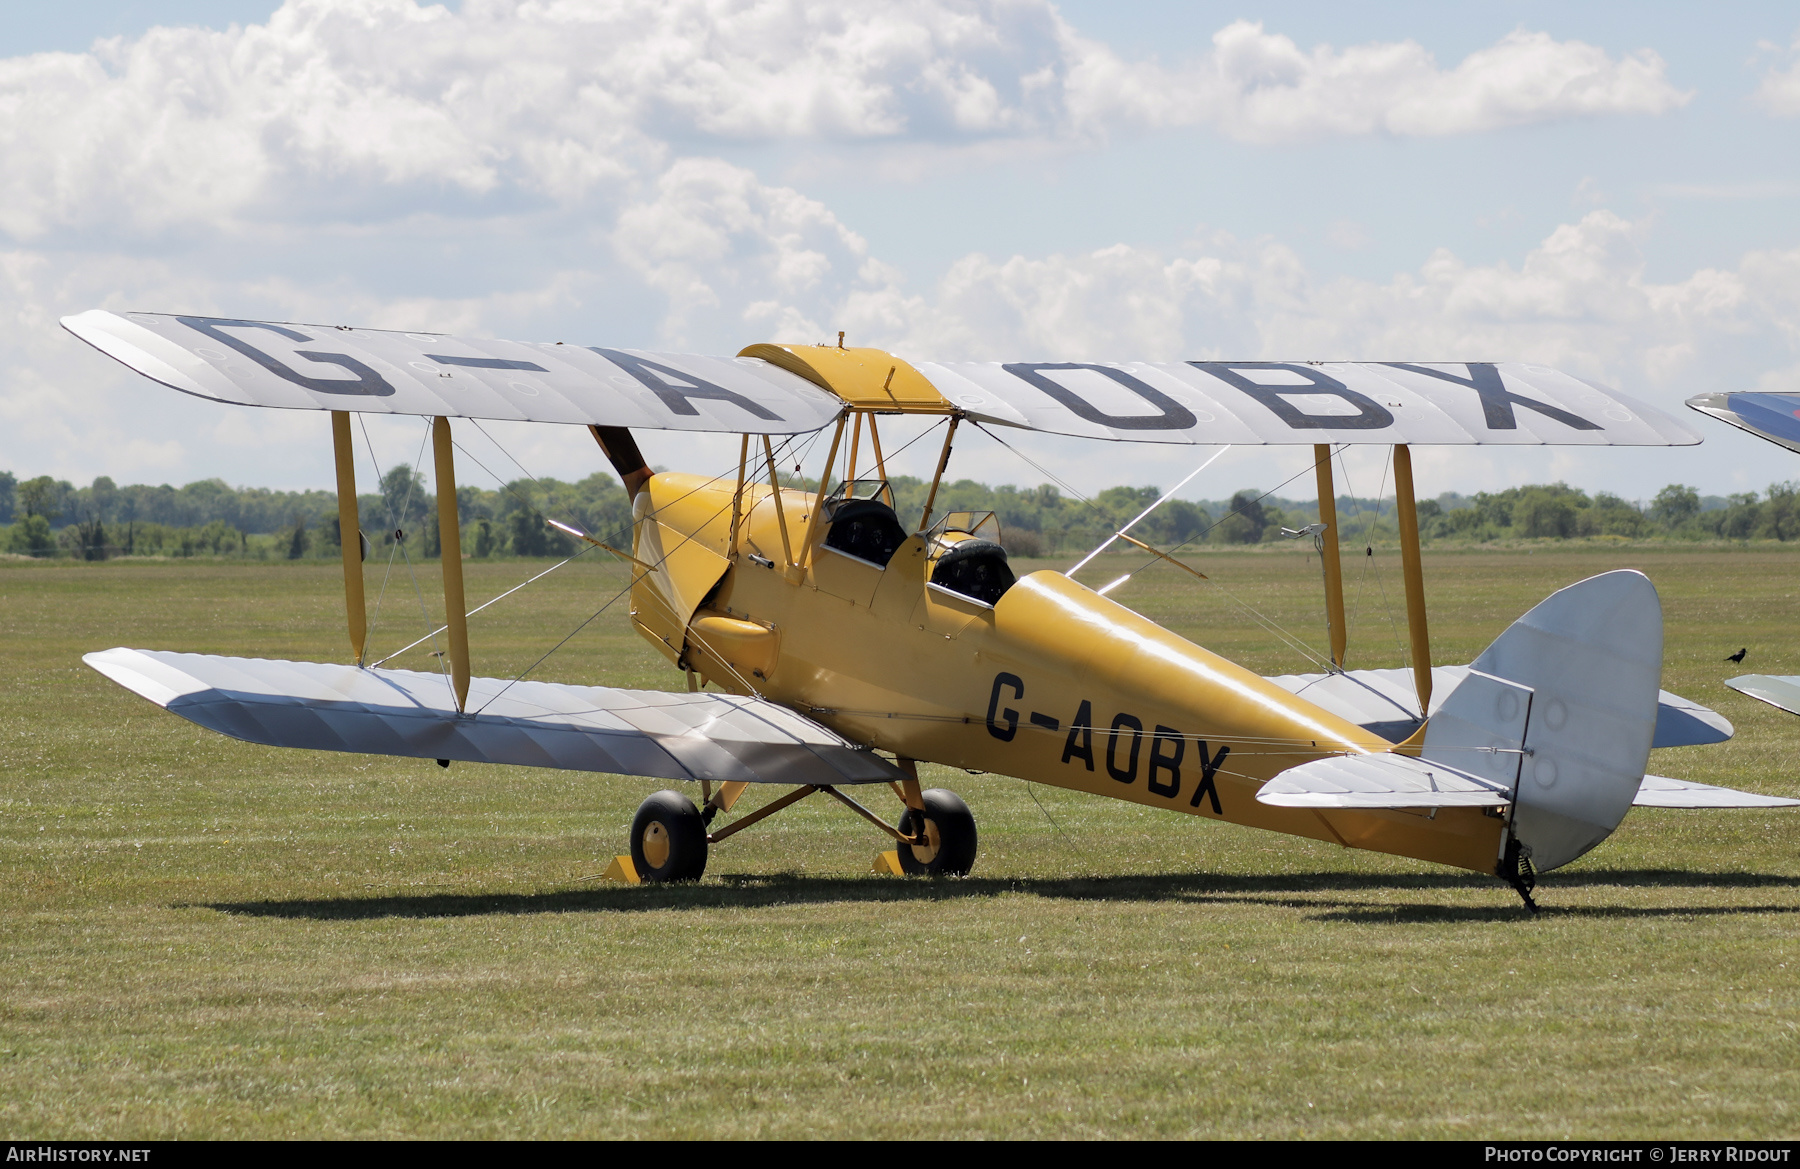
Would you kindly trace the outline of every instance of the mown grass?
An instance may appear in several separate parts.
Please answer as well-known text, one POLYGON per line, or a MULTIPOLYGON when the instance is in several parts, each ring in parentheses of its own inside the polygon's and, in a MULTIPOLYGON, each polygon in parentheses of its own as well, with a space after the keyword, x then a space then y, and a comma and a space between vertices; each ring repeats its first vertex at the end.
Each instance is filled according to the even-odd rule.
MULTIPOLYGON (((7 1137, 346 1136, 851 1136, 1793 1137, 1800 1100, 1800 815, 1636 810, 1609 843, 1544 883, 1535 919, 1497 881, 1006 780, 933 770, 976 810, 983 852, 970 880, 930 883, 866 875, 881 840, 841 807, 809 800, 718 848, 701 886, 646 890, 596 882, 650 781, 273 750, 230 742, 156 710, 80 665, 81 652, 114 645, 325 659, 345 656, 336 579, 330 566, 130 563, 0 565, 0 858, 0 1121, 7 1137)), ((1643 567, 1660 586, 1668 628, 1666 686, 1726 712, 1740 732, 1730 744, 1657 753, 1663 774, 1799 795, 1800 721, 1722 689, 1725 653, 1750 646, 1746 669, 1800 673, 1794 551, 1542 549, 1427 554, 1437 659, 1464 661, 1549 590, 1609 567, 1643 567)), ((1206 556, 1218 588, 1191 588, 1166 568, 1133 580, 1117 597, 1265 673, 1306 668, 1304 659, 1245 614, 1245 604, 1319 646, 1317 564, 1292 550, 1206 556)), ((583 559, 475 620, 478 670, 521 670, 623 584, 618 570, 583 559)), ((632 636, 615 604, 539 669, 548 679, 672 687, 681 679, 632 636)), ((1353 665, 1401 665, 1391 555, 1351 563, 1353 665)), ((422 625, 411 580, 390 581, 377 646, 398 646, 422 625)), ((470 596, 492 595, 530 571, 521 563, 469 566, 470 596)), ((1136 564, 1122 557, 1090 570, 1102 582, 1136 564)))

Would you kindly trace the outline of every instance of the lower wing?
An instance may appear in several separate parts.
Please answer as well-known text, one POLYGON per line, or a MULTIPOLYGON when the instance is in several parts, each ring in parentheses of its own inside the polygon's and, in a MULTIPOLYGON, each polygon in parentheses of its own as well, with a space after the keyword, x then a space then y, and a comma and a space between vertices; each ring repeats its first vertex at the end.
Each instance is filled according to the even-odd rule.
POLYGON ((767 700, 711 693, 670 693, 487 678, 471 678, 466 714, 457 712, 448 680, 441 675, 337 665, 116 648, 84 656, 86 664, 133 692, 210 730, 245 741, 273 746, 567 769, 685 780, 826 785, 884 782, 905 778, 892 764, 818 724, 767 700))

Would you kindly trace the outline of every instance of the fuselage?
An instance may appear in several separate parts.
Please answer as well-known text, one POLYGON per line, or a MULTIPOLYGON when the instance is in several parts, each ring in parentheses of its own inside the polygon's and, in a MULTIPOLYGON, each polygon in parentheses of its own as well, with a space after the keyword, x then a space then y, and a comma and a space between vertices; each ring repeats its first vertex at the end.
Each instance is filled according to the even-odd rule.
POLYGON ((992 606, 929 583, 933 561, 956 536, 912 535, 883 566, 827 548, 818 495, 785 489, 777 500, 768 486, 745 487, 736 550, 731 547, 734 482, 662 472, 637 496, 636 556, 656 567, 633 590, 633 624, 672 661, 727 692, 760 694, 812 717, 848 738, 896 755, 1113 797, 1169 810, 1487 872, 1494 871, 1505 824, 1477 809, 1442 809, 1435 813, 1275 808, 1255 801, 1257 788, 1283 770, 1322 756, 1393 750, 1391 743, 1294 695, 1056 572, 1040 571, 1017 580, 992 606))

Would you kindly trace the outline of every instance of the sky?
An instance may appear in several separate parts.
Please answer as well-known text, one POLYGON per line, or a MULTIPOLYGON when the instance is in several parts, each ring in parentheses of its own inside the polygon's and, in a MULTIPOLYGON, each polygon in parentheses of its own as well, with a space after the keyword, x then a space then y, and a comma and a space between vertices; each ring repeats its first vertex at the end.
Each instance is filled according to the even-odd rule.
MULTIPOLYGON (((920 360, 1497 360, 1552 364, 1683 417, 1706 442, 1677 450, 1434 448, 1414 453, 1421 495, 1553 481, 1645 499, 1671 481, 1723 495, 1800 477, 1793 455, 1685 410, 1696 392, 1800 388, 1800 19, 1790 4, 1293 4, 631 0, 288 0, 89 0, 81 5, 20 6, 0 29, 0 465, 24 476, 330 488, 333 480, 325 416, 205 403, 132 375, 58 328, 59 317, 90 308, 195 313, 722 354, 759 341, 849 340, 920 360)), ((1014 448, 1077 489, 1175 483, 1211 451, 1005 434, 1014 448)), ((494 471, 578 478, 604 466, 579 428, 513 425, 467 437, 494 471)), ((1203 499, 1307 476, 1307 450, 1233 449, 1182 493, 1203 499)), ((958 441, 957 476, 1035 486, 1046 475, 985 435, 958 441)), ((653 464, 715 472, 736 450, 729 440, 647 433, 642 443, 653 464)), ((370 429, 383 464, 416 459, 422 424, 387 420, 370 429)), ((1384 450, 1364 449, 1349 461, 1350 487, 1366 495, 1385 478, 1384 450)), ((928 474, 930 443, 919 443, 898 469, 928 474)))

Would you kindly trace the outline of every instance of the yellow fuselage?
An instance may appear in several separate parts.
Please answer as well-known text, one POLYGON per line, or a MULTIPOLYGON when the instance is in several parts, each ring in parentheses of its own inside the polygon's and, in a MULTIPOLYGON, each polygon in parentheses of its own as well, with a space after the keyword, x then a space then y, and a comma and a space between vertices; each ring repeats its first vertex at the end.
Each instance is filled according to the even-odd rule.
POLYGON ((824 523, 812 524, 817 495, 785 489, 779 518, 769 487, 746 487, 736 555, 731 549, 732 482, 665 472, 653 477, 637 499, 636 555, 659 569, 642 577, 633 592, 633 624, 671 659, 727 692, 755 693, 790 706, 853 740, 900 756, 999 774, 1255 827, 1489 872, 1494 871, 1504 824, 1476 809, 1443 809, 1435 813, 1288 809, 1259 804, 1254 792, 1278 772, 1322 756, 1392 750, 1388 741, 1317 707, 1058 573, 1043 570, 1023 577, 991 607, 927 585, 932 552, 921 535, 907 540, 884 570, 823 547, 824 523))

